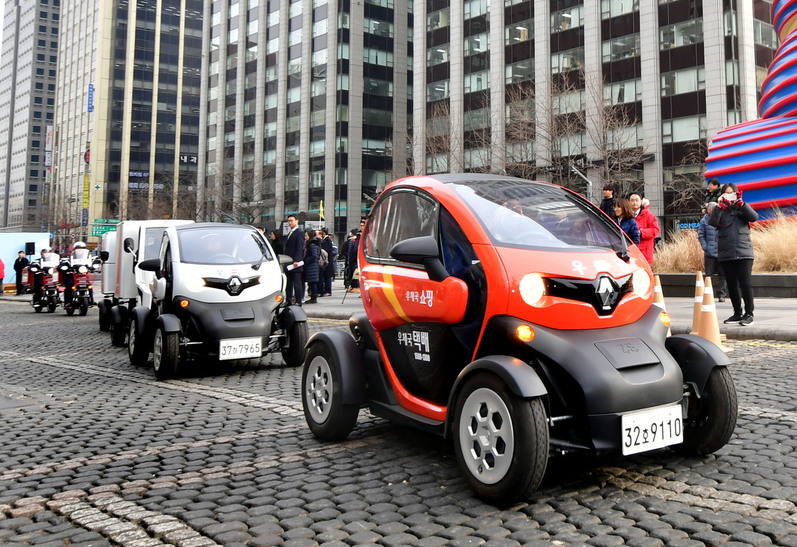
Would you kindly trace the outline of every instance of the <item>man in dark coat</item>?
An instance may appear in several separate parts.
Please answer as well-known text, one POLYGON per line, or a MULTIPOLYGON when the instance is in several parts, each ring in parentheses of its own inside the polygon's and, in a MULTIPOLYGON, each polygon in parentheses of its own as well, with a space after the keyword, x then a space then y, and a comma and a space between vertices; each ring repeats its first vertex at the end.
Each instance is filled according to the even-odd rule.
POLYGON ((319 296, 331 296, 332 282, 335 271, 335 263, 333 251, 333 244, 326 227, 321 229, 322 236, 321 243, 321 249, 327 252, 328 264, 322 272, 323 290, 319 296))
POLYGON ((293 302, 301 307, 304 296, 302 275, 305 243, 305 233, 298 227, 298 218, 294 215, 288 215, 288 222, 290 231, 285 241, 284 248, 284 253, 293 259, 293 263, 286 266, 287 274, 287 280, 286 297, 289 304, 293 302))
POLYGON ((614 208, 616 203, 616 199, 614 196, 614 187, 611 185, 606 185, 603 189, 603 198, 600 204, 600 209, 605 213, 611 218, 615 219, 615 215, 614 208))
POLYGON ((718 179, 714 178, 708 181, 705 203, 712 202, 717 203, 721 194, 720 183, 718 179))
POLYGON ((18 252, 18 257, 15 261, 13 266, 16 273, 16 294, 21 295, 25 293, 25 288, 22 283, 22 274, 25 268, 29 265, 29 261, 26 257, 23 250, 18 252))

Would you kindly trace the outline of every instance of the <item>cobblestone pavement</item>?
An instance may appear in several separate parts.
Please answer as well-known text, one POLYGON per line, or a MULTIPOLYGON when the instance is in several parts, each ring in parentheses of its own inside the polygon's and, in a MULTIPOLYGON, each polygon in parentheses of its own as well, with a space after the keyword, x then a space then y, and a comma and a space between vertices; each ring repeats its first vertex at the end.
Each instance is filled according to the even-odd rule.
MULTIPOLYGON (((541 489, 530 500, 500 510, 475 499, 458 471, 452 449, 446 441, 372 417, 363 410, 354 433, 343 443, 321 444, 314 439, 305 425, 299 395, 300 369, 286 368, 278 356, 221 371, 199 370, 173 381, 157 382, 151 369, 130 366, 125 348, 112 348, 107 334, 98 332, 96 308, 86 317, 67 317, 60 308, 55 314, 35 314, 26 303, 0 301, 0 543, 11 545, 267 545, 522 545, 579 544, 602 545, 797 545, 797 401, 794 397, 797 342, 730 341, 733 374, 740 397, 740 417, 735 437, 716 456, 686 459, 666 450, 614 461, 553 460, 541 489)), ((344 321, 312 321, 312 330, 344 327, 344 321)))

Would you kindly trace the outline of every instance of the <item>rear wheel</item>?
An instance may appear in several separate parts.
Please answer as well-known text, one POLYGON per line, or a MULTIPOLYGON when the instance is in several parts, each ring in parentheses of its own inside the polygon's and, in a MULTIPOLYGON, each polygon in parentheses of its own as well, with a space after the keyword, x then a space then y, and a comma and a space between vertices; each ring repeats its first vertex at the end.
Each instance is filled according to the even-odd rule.
POLYGON ((67 306, 65 309, 66 313, 68 316, 72 316, 74 314, 75 310, 72 306, 67 306))
POLYGON ((327 441, 339 440, 345 438, 355 426, 359 410, 359 405, 347 405, 342 402, 342 377, 338 354, 330 345, 322 342, 314 342, 308 350, 307 358, 302 375, 302 402, 306 421, 313 435, 320 440, 327 441))
POLYGON ((48 302, 47 308, 49 313, 54 313, 57 307, 57 301, 54 299, 49 299, 48 302))
POLYGON ((454 435, 456 456, 461 470, 465 475, 470 485, 480 498, 495 504, 506 505, 520 498, 526 498, 538 487, 543 478, 547 465, 549 445, 549 435, 543 403, 540 398, 524 399, 513 394, 499 378, 491 374, 478 374, 466 381, 457 400, 454 419, 454 435))
POLYGON ((79 312, 81 316, 86 316, 88 311, 88 305, 86 301, 85 300, 80 303, 79 310, 79 312))
POLYGON ((153 366, 156 377, 160 380, 172 378, 176 376, 179 363, 179 334, 174 332, 166 332, 159 326, 155 331, 153 347, 153 366))
POLYGON ((306 352, 305 347, 309 337, 307 323, 304 321, 295 321, 287 333, 287 338, 286 343, 282 348, 282 355, 285 362, 289 367, 296 367, 301 365, 304 361, 306 352))
POLYGON ((114 321, 111 326, 111 337, 112 345, 118 347, 124 346, 126 337, 126 330, 125 325, 121 322, 116 322, 114 321))
POLYGON ((107 299, 103 299, 98 303, 99 319, 99 327, 100 331, 109 331, 111 327, 110 316, 110 304, 107 299))
POLYGON ((144 331, 143 326, 140 326, 136 315, 134 314, 129 324, 128 335, 128 353, 131 364, 135 366, 142 366, 146 364, 149 356, 150 350, 145 336, 143 335, 144 331))
POLYGON ((683 454, 700 456, 712 453, 720 449, 728 442, 735 428, 738 410, 737 395, 730 373, 726 367, 718 367, 713 369, 708 378, 703 392, 699 398, 692 392, 688 399, 688 409, 685 421, 683 443, 670 447, 675 451, 683 454))

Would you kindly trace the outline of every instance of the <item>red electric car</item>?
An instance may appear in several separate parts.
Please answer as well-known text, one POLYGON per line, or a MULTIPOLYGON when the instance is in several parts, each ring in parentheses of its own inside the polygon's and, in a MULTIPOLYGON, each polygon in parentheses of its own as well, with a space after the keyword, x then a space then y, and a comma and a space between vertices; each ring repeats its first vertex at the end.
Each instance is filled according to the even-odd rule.
POLYGON ((629 455, 667 447, 683 453, 703 455, 724 447, 736 426, 737 400, 725 353, 710 341, 691 335, 666 336, 670 319, 653 302, 653 276, 645 259, 614 222, 584 198, 557 185, 492 175, 462 174, 403 178, 389 185, 372 208, 359 251, 360 279, 365 313, 350 317, 351 335, 343 330, 318 332, 309 340, 302 378, 304 415, 313 434, 322 441, 346 438, 355 425, 359 409, 365 405, 374 414, 452 438, 460 468, 477 494, 492 503, 505 504, 532 493, 542 480, 550 456, 576 452, 604 455, 629 455))

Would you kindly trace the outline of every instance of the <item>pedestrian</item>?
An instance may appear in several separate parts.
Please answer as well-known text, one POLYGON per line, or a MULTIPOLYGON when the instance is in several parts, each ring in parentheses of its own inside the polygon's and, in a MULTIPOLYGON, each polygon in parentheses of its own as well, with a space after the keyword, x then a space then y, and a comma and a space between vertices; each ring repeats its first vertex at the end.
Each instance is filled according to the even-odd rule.
POLYGON ((305 303, 310 304, 317 303, 318 287, 320 276, 319 260, 321 247, 319 238, 316 235, 314 230, 308 229, 305 233, 305 250, 303 275, 304 281, 307 285, 308 293, 310 297, 305 303))
POLYGON ((353 230, 347 234, 346 239, 341 245, 339 249, 339 258, 340 256, 342 261, 343 267, 343 271, 344 289, 349 290, 351 278, 348 266, 348 249, 351 243, 353 232, 353 230))
POLYGON ((0 259, 0 294, 1 296, 4 292, 4 287, 3 282, 4 284, 5 271, 5 267, 4 263, 2 259, 0 259))
POLYGON ((336 265, 335 261, 334 244, 330 235, 326 227, 321 229, 321 239, 320 241, 321 249, 327 253, 327 264, 321 273, 322 281, 322 290, 319 296, 331 296, 332 285, 332 281, 334 277, 335 269, 336 265))
POLYGON ((640 241, 640 234, 638 226, 634 216, 634 212, 630 201, 626 198, 621 198, 615 202, 613 216, 623 231, 631 240, 634 244, 639 245, 640 241))
POLYGON ((283 239, 281 234, 274 230, 272 230, 269 235, 270 243, 275 254, 284 254, 284 244, 283 239))
POLYGON ((352 230, 352 236, 347 251, 346 274, 349 281, 347 292, 358 293, 360 292, 359 282, 358 259, 359 240, 360 230, 356 228, 352 230))
POLYGON ((611 185, 606 185, 603 189, 603 198, 600 204, 600 209, 610 217, 615 219, 615 207, 617 199, 614 196, 614 187, 611 185))
POLYGON ((629 200, 634 211, 635 218, 640 234, 640 241, 638 245, 642 253, 651 265, 654 260, 654 240, 660 233, 660 229, 657 218, 650 210, 648 200, 644 199, 639 193, 635 192, 629 195, 629 200))
POLYGON ((708 204, 710 224, 717 228, 718 260, 724 272, 729 296, 733 307, 733 313, 724 323, 736 323, 746 326, 754 324, 754 297, 752 285, 752 269, 754 254, 750 231, 750 223, 758 220, 758 214, 750 205, 743 202, 741 193, 734 183, 726 183, 721 188, 721 195, 716 205, 708 204), (743 311, 742 300, 745 306, 743 311))
POLYGON ((703 216, 699 222, 698 231, 698 239, 704 254, 704 269, 705 275, 716 279, 715 286, 715 291, 719 302, 724 302, 727 294, 726 283, 724 273, 718 258, 717 229, 710 224, 710 219, 706 205, 702 208, 703 216))
POLYGON ((29 265, 29 261, 25 255, 24 251, 20 250, 16 259, 13 266, 16 273, 16 294, 21 295, 25 293, 25 288, 22 283, 22 275, 25 268, 29 265))
POLYGON ((287 219, 290 230, 286 239, 284 247, 284 253, 293 259, 293 263, 286 266, 287 276, 286 299, 289 304, 293 303, 301 307, 304 296, 302 276, 302 270, 303 266, 305 241, 304 232, 298 228, 298 218, 292 214, 287 219))
POLYGON ((713 178, 708 181, 705 202, 717 202, 721 194, 720 183, 718 179, 713 178))

